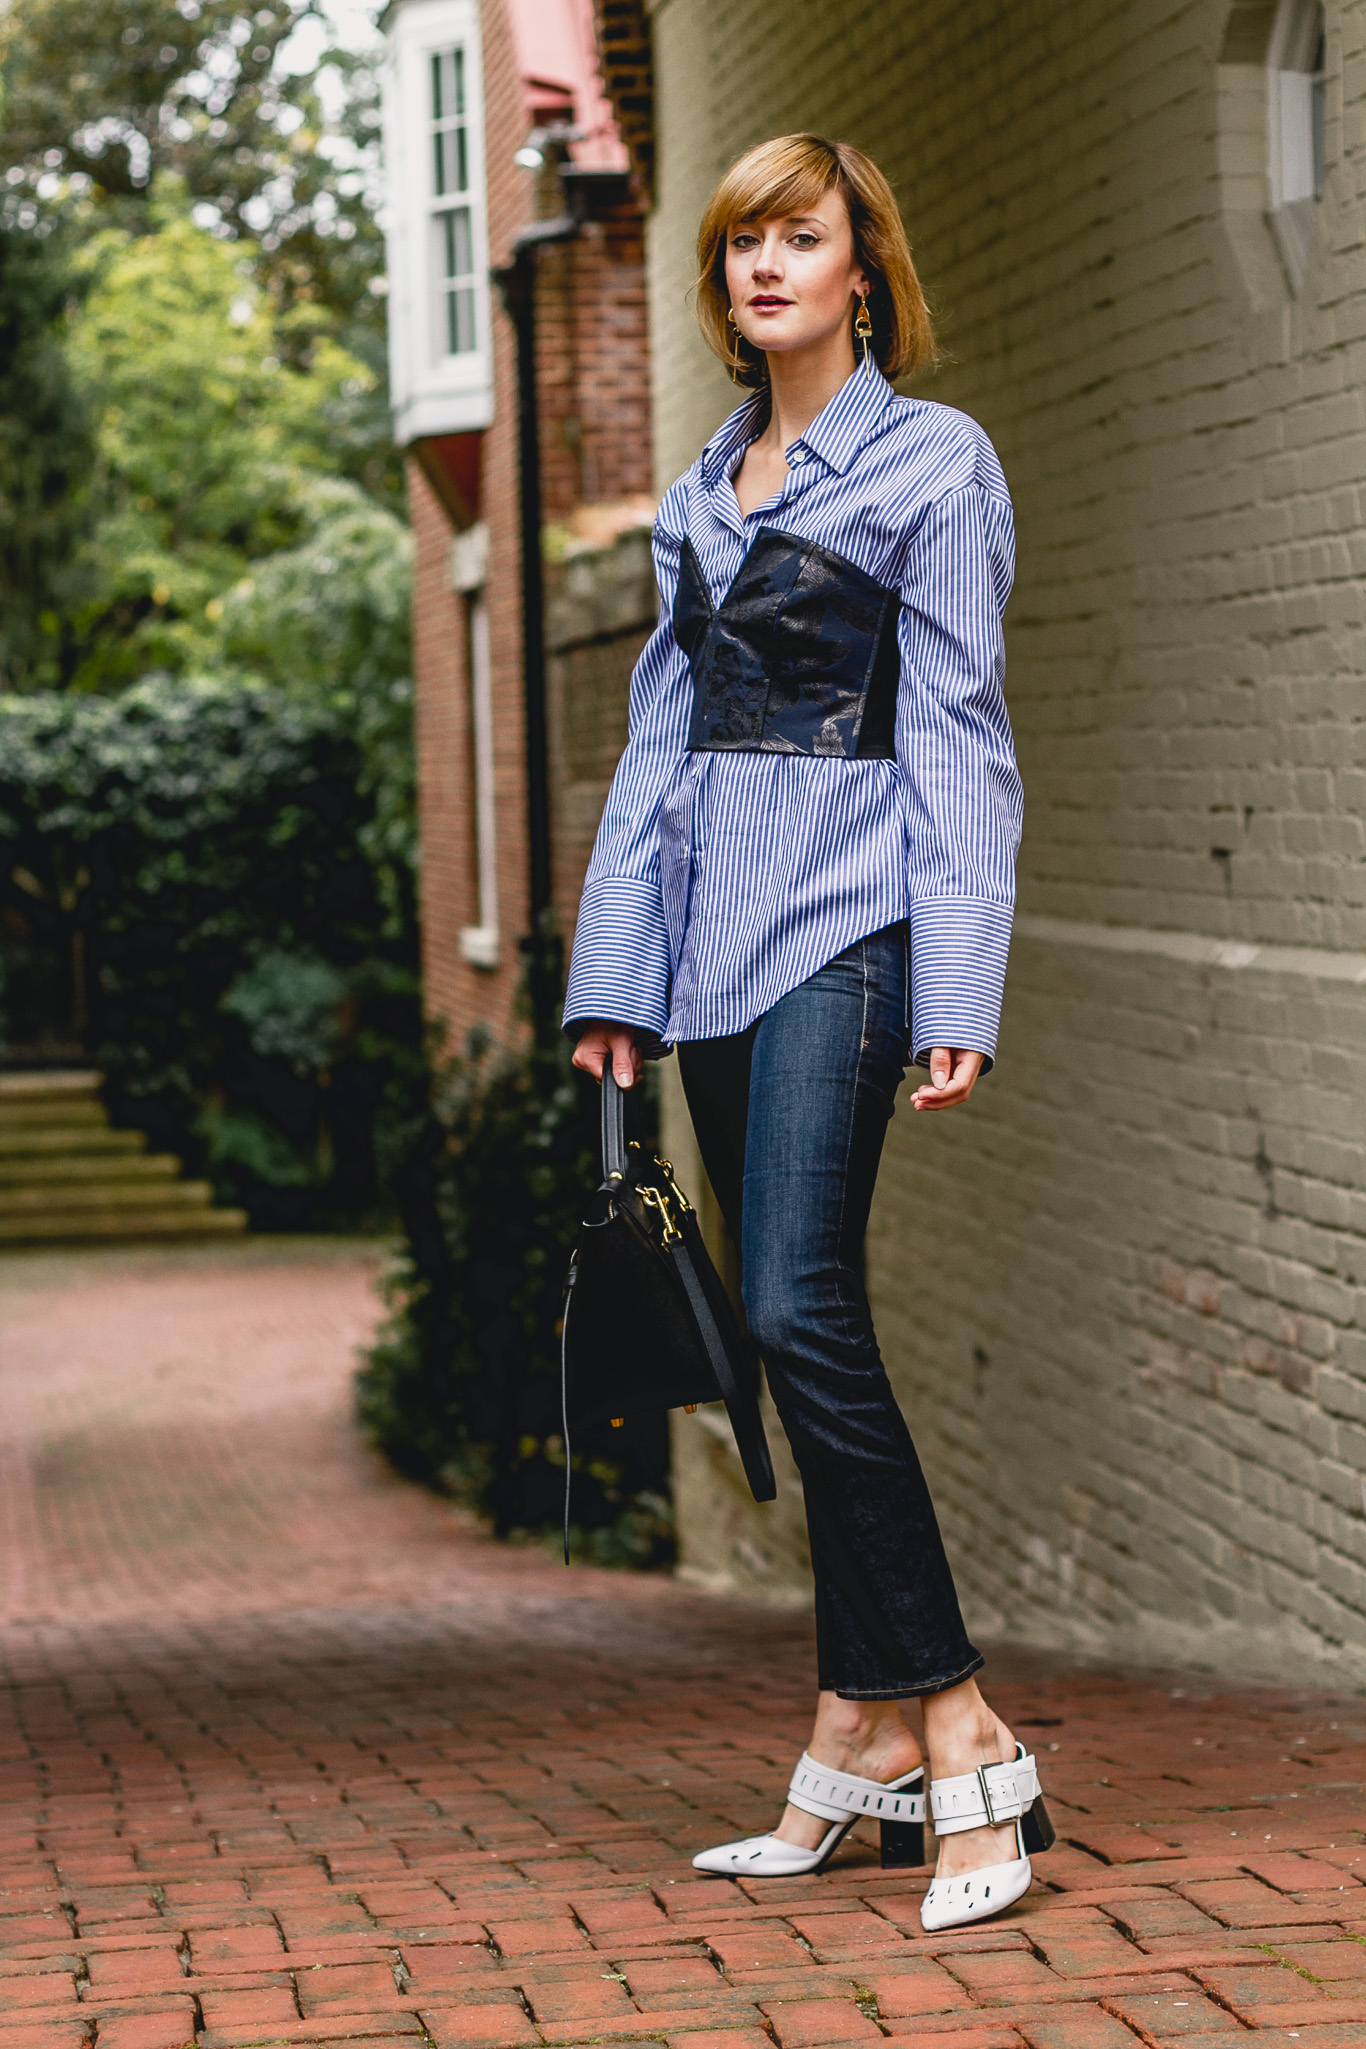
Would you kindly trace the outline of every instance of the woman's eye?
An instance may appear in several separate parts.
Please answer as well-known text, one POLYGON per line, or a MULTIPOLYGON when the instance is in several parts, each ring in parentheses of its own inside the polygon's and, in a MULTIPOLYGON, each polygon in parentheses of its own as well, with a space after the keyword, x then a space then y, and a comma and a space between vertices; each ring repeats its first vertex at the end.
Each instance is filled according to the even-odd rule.
POLYGON ((793 244, 798 247, 807 248, 818 246, 818 238, 808 231, 800 231, 792 237, 793 244))
POLYGON ((746 233, 740 233, 732 236, 730 246, 734 249, 746 249, 757 245, 758 238, 752 234, 746 233))

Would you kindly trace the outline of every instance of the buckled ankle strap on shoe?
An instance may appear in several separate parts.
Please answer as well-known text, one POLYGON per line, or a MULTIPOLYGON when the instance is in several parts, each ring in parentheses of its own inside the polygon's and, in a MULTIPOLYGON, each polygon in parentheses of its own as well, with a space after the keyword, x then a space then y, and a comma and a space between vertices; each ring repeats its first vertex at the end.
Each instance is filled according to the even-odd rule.
POLYGON ((940 1836, 1018 1820, 1033 1804, 1040 1792, 1036 1761, 1019 1743, 1015 1761, 980 1766, 975 1772, 933 1781, 930 1791, 930 1804, 935 1835, 940 1836))
POLYGON ((789 1803, 819 1818, 835 1821, 861 1816, 882 1821, 907 1823, 924 1821, 926 1809, 922 1766, 887 1785, 817 1764, 804 1752, 793 1774, 787 1794, 789 1803))

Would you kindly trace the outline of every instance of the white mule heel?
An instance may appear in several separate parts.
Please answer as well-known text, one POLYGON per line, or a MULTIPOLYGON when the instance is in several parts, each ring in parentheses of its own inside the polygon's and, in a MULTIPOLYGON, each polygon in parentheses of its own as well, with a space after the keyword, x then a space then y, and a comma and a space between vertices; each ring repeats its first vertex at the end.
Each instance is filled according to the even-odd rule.
POLYGON ((924 1863, 923 1833, 926 1807, 923 1765, 887 1784, 821 1766, 803 1752, 790 1782, 787 1796, 789 1803, 832 1824, 815 1849, 804 1849, 767 1833, 701 1851, 691 1860, 695 1869, 728 1876, 792 1877, 820 1871, 858 1819, 876 1819, 881 1825, 881 1861, 885 1869, 924 1863))
POLYGON ((919 1911, 923 1927, 928 1933, 989 1917, 1002 1911, 1028 1892, 1032 1877, 1029 1852, 1037 1854, 1051 1847, 1055 1837, 1040 1791, 1035 1757, 1017 1742, 1015 1761, 982 1766, 977 1771, 933 1782, 929 1791, 933 1825, 937 1837, 1014 1821, 1017 1859, 980 1869, 951 1879, 934 1878, 919 1911))

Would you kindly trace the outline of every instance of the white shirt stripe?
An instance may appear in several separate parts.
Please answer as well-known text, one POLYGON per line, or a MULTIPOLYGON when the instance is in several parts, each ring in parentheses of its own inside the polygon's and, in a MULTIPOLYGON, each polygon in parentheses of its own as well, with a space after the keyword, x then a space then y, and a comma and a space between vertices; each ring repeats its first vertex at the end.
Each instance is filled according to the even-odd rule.
POLYGON ((662 503, 652 539, 662 614, 631 679, 629 739, 607 799, 583 891, 569 975, 565 1025, 601 1018, 634 1025, 671 1043, 739 1032, 856 939, 902 918, 911 921, 911 1048, 921 1063, 936 1044, 995 1053, 1013 907, 1022 800, 1004 694, 1002 616, 1013 574, 1013 525, 1007 484, 982 428, 953 408, 897 396, 877 369, 858 369, 786 454, 790 470, 780 491, 745 518, 731 482, 746 446, 766 419, 766 394, 757 394, 734 412, 662 503), (721 602, 761 524, 816 541, 857 564, 901 599, 895 760, 686 749, 693 677, 670 624, 683 538, 691 539, 715 602, 721 602))

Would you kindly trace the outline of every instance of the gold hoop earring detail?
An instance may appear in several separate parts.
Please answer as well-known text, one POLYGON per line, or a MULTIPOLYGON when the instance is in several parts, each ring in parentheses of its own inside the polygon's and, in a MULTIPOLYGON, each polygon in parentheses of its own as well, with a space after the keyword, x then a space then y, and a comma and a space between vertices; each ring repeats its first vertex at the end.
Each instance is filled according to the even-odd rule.
POLYGON ((860 297, 853 330, 855 341, 862 344, 862 360, 865 368, 870 367, 871 361, 871 345, 873 334, 873 327, 867 306, 866 295, 860 297))

